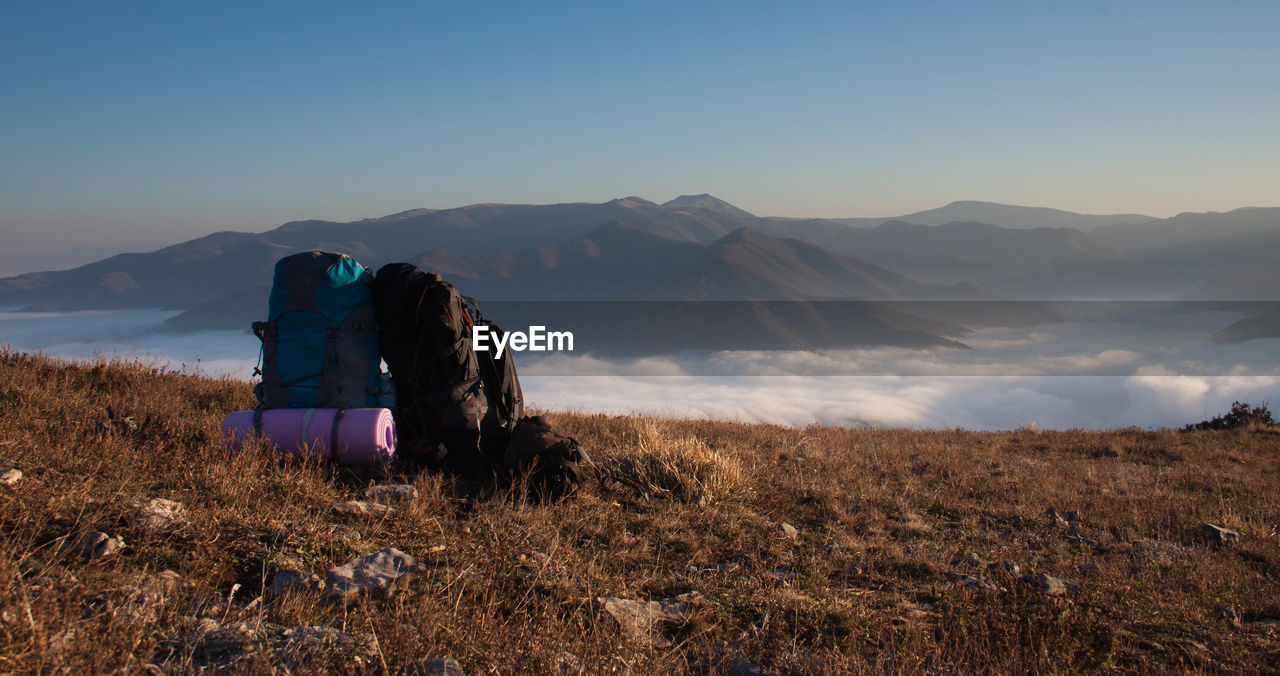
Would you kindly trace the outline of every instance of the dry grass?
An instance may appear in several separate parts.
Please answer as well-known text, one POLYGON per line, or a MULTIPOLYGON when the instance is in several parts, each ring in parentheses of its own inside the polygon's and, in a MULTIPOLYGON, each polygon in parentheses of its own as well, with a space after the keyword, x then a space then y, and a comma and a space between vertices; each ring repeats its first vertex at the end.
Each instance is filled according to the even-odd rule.
POLYGON ((477 497, 441 477, 394 467, 390 478, 414 483, 421 496, 385 520, 342 520, 325 507, 356 495, 374 477, 319 464, 277 464, 268 448, 230 455, 217 434, 224 413, 253 403, 247 386, 112 362, 76 365, 4 351, 0 356, 0 455, 25 475, 0 491, 0 672, 186 672, 223 665, 236 671, 397 671, 422 658, 454 655, 470 673, 714 672, 737 657, 779 672, 924 672, 1271 671, 1280 660, 1280 434, 1273 430, 1217 432, 965 432, 863 431, 565 414, 547 416, 559 429, 578 438, 613 478, 559 504, 526 504, 505 494, 477 497), (418 557, 425 569, 407 592, 343 606, 303 594, 272 601, 263 592, 275 571, 298 567, 317 572, 389 545, 418 557), (595 608, 595 596, 660 599, 695 590, 702 599, 682 622, 666 627, 669 646, 627 638, 595 608), (123 537, 128 547, 119 555, 91 562, 60 550, 64 538, 95 529, 123 537), (166 531, 147 530, 138 519, 138 503, 157 496, 184 503, 189 521, 166 531), (1005 562, 1070 582, 1066 597, 1046 597, 1016 582, 1005 562), (1203 521, 1237 529, 1240 543, 1215 549, 1198 538, 1203 521), (1080 513, 1077 538, 1044 516, 1049 508, 1080 513), (231 636, 235 649, 219 655, 209 636, 231 636), (795 540, 779 532, 779 521, 800 528, 795 540), (285 636, 275 627, 315 627, 285 636))

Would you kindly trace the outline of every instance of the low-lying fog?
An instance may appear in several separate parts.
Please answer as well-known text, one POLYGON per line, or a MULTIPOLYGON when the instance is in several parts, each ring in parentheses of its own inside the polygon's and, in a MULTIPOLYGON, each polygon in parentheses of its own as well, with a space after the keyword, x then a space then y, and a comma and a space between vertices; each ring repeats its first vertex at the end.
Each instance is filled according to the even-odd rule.
MULTIPOLYGON (((1240 315, 1205 311, 1130 322, 1114 320, 982 331, 960 338, 972 350, 877 348, 812 352, 728 352, 619 360, 592 356, 587 345, 576 345, 578 351, 538 357, 527 352, 516 355, 528 403, 542 409, 695 416, 796 425, 812 424, 1004 429, 1033 424, 1043 428, 1175 427, 1226 411, 1233 399, 1261 403, 1280 393, 1280 338, 1231 345, 1213 344, 1211 334, 1240 315)), ((99 355, 144 360, 179 371, 248 379, 259 355, 259 341, 247 332, 215 331, 175 335, 154 331, 163 320, 177 313, 149 310, 46 314, 0 311, 0 344, 64 358, 85 359, 99 355)))

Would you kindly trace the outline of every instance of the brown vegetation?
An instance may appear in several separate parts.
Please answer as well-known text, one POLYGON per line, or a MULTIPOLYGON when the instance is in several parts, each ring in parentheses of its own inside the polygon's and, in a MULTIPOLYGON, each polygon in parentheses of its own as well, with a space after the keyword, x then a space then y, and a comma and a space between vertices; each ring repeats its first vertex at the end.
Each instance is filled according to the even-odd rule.
POLYGON ((548 417, 591 452, 608 476, 563 503, 531 504, 506 493, 479 496, 445 477, 396 467, 383 477, 323 465, 278 463, 267 448, 231 455, 218 436, 224 413, 253 404, 248 385, 108 361, 80 365, 0 351, 0 457, 21 472, 0 494, 0 672, 185 672, 209 667, 251 672, 326 670, 395 673, 425 658, 455 656, 468 673, 712 673, 751 662, 770 672, 1037 672, 1270 670, 1280 662, 1280 433, 1272 429, 1216 432, 862 431, 569 414, 548 417), (347 605, 304 591, 273 599, 266 591, 277 571, 295 569, 317 573, 388 546, 416 557, 422 568, 406 590, 392 596, 363 596, 347 605), (686 593, 678 613, 647 636, 624 633, 596 599, 667 600, 686 593), (331 503, 358 498, 368 482, 412 482, 419 494, 388 515, 352 518, 329 510, 331 503), (95 559, 63 544, 95 530, 123 538, 124 550, 95 559), (1235 530, 1239 540, 1216 545, 1203 537, 1204 522, 1235 530), (142 508, 154 497, 183 504, 175 519, 167 502, 158 517, 142 508))

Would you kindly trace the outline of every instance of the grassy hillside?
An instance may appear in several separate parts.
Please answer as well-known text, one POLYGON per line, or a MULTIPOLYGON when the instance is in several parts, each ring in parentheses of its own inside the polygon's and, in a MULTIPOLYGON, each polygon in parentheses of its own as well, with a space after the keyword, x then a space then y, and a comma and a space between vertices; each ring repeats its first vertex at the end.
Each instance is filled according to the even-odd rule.
POLYGON ((579 439, 613 478, 559 504, 530 504, 509 493, 486 497, 442 477, 393 467, 388 477, 318 465, 278 464, 268 448, 230 455, 218 436, 223 414, 252 403, 248 386, 111 361, 77 365, 0 351, 0 458, 13 467, 0 489, 0 672, 185 672, 206 668, 252 672, 321 670, 396 673, 424 659, 454 656, 468 673, 706 673, 891 671, 901 673, 1270 670, 1280 661, 1280 434, 1274 430, 1219 432, 964 432, 860 431, 567 414, 549 416, 555 425, 579 439), (386 547, 417 557, 419 572, 399 594, 361 596, 346 605, 312 592, 268 593, 276 572, 293 569, 316 573, 386 547), (410 482, 419 494, 386 516, 342 517, 328 506, 358 497, 369 483, 410 482), (124 539, 125 549, 99 558, 84 557, 63 544, 93 530, 124 539), (620 609, 670 610, 650 631, 624 629, 613 617, 620 609), (140 510, 153 497, 183 503, 178 519, 143 517, 140 510), (1215 546, 1201 534, 1204 522, 1238 531, 1238 542, 1215 546))

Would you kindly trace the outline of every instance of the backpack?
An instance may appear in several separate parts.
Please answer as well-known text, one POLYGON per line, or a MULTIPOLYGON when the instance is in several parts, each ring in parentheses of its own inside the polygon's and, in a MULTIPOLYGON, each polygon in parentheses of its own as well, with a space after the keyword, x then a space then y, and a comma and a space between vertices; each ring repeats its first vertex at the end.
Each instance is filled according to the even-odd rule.
POLYGON ((354 408, 377 407, 380 370, 376 320, 370 288, 372 274, 349 255, 312 251, 283 257, 275 266, 267 320, 252 324, 253 333, 262 341, 261 366, 253 373, 263 378, 255 388, 260 410, 279 408, 354 408))
POLYGON ((504 467, 512 474, 528 473, 529 487, 538 496, 549 499, 556 499, 571 494, 583 481, 586 470, 596 468, 593 462, 575 439, 555 432, 542 416, 523 417, 514 427, 509 444, 504 454, 504 467))
POLYGON ((502 335, 501 329, 482 317, 475 300, 461 295, 438 274, 425 272, 409 263, 391 263, 379 269, 371 287, 379 326, 379 348, 388 366, 396 394, 396 423, 400 434, 402 454, 445 465, 455 472, 480 480, 502 466, 503 455, 516 422, 523 416, 523 396, 510 352, 498 359, 493 350, 477 353, 472 346, 472 327, 484 323, 493 334, 502 335))

